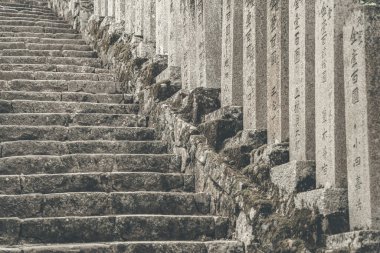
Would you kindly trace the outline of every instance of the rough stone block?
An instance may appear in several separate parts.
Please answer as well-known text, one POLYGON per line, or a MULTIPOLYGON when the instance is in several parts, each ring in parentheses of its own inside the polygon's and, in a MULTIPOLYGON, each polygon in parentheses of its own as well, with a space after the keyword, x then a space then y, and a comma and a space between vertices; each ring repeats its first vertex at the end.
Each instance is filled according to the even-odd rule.
POLYGON ((179 83, 181 80, 181 68, 179 67, 172 66, 168 66, 168 68, 166 69, 157 76, 156 77, 156 83, 166 83, 164 82, 179 83))
POLYGON ((373 253, 380 252, 380 231, 368 230, 370 231, 357 231, 328 236, 326 240, 326 253, 369 253, 373 253))
POLYGON ((19 239, 21 223, 21 220, 20 220, 16 218, 8 218, 10 219, 4 218, 0 218, 0 245, 13 245, 17 243, 18 243, 19 239))
POLYGON ((315 189, 315 161, 292 161, 292 162, 275 167, 271 169, 270 175, 272 183, 276 185, 279 189, 284 191, 289 194, 307 191, 315 189))

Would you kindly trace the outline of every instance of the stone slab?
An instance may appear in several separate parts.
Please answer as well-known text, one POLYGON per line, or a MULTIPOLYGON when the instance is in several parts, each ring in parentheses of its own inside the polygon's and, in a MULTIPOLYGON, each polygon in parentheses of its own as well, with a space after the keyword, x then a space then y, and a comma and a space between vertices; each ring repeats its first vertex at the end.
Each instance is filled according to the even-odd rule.
POLYGON ((244 107, 244 129, 267 129, 267 89, 266 84, 267 80, 266 69, 266 64, 267 52, 266 47, 267 33, 266 24, 267 6, 265 1, 255 0, 244 0, 244 20, 243 61, 243 91, 244 96, 243 101, 244 107))
POLYGON ((343 188, 347 187, 346 167, 345 129, 344 102, 344 88, 343 65, 343 25, 351 0, 317 0, 315 6, 316 10, 316 43, 315 54, 317 59, 315 75, 316 79, 315 88, 315 99, 319 105, 316 108, 316 135, 317 187, 328 187, 343 188))
POLYGON ((289 114, 289 134, 290 160, 298 160, 302 161, 309 160, 315 160, 315 66, 315 0, 309 0, 301 1, 297 0, 289 0, 290 9, 289 22, 289 114))
POLYGON ((270 175, 272 183, 276 185, 280 190, 284 191, 289 194, 294 193, 302 192, 315 189, 315 161, 292 161, 292 162, 271 168, 270 175))
POLYGON ((243 1, 239 0, 223 0, 222 47, 222 62, 221 71, 222 75, 221 80, 221 100, 222 106, 243 106, 243 1))
POLYGON ((196 84, 198 87, 213 88, 221 88, 221 64, 222 46, 221 48, 222 40, 222 0, 196 0, 196 84))
POLYGON ((267 85, 267 115, 268 143, 273 144, 287 141, 289 136, 289 97, 288 93, 289 85, 289 71, 288 67, 289 63, 289 42, 289 0, 280 0, 276 1, 267 1, 267 85))
POLYGON ((358 252, 375 253, 380 252, 380 231, 374 230, 368 231, 357 231, 328 236, 326 240, 326 253, 334 253, 351 252, 355 252, 360 253, 358 252))
POLYGON ((380 6, 372 6, 368 5, 355 8, 351 11, 344 28, 344 65, 346 120, 347 146, 347 164, 349 197, 350 225, 352 230, 358 230, 373 229, 380 230, 380 174, 379 170, 380 162, 379 137, 380 127, 379 113, 380 103, 380 90, 379 86, 380 80, 380 6))
POLYGON ((339 213, 343 213, 348 211, 348 204, 347 189, 339 188, 324 188, 320 189, 299 193, 294 197, 295 207, 298 209, 302 209, 317 210, 321 214, 325 216, 332 214, 339 213))

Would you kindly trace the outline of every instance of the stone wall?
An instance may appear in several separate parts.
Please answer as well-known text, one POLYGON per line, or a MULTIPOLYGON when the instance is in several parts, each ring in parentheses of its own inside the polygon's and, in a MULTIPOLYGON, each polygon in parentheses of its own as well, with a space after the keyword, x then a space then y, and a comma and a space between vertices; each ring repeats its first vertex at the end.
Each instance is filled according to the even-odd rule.
POLYGON ((134 5, 132 0, 119 0, 115 2, 115 11, 109 12, 109 6, 100 1, 57 0, 50 0, 52 7, 82 33, 87 41, 97 50, 104 64, 116 74, 125 91, 133 94, 141 109, 140 113, 149 116, 149 125, 155 128, 174 153, 182 157, 182 172, 195 175, 197 191, 211 193, 213 213, 230 217, 233 237, 244 242, 247 252, 379 252, 379 233, 369 231, 380 229, 380 207, 378 203, 379 153, 377 142, 380 130, 378 112, 380 60, 378 56, 380 15, 379 1, 318 0, 282 0, 262 2, 253 0, 184 0, 178 5, 168 0, 145 0, 143 5, 134 5))

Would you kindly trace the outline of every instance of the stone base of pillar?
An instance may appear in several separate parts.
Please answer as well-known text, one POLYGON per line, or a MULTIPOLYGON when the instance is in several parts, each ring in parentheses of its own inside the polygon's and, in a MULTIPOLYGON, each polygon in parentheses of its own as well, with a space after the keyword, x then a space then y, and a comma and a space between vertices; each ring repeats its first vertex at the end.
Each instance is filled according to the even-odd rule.
POLYGON ((169 67, 160 73, 156 78, 156 83, 163 83, 168 82, 170 81, 172 83, 179 82, 180 84, 181 80, 181 67, 179 67, 169 66, 169 67))
POLYGON ((272 168, 270 172, 271 181, 275 185, 285 194, 299 193, 314 190, 316 183, 315 165, 315 161, 291 161, 291 162, 281 165, 272 168))
POLYGON ((137 48, 137 56, 140 58, 153 58, 155 54, 155 50, 154 43, 142 42, 141 41, 137 48))
POLYGON ((325 253, 359 253, 363 252, 370 253, 376 253, 380 252, 380 231, 374 230, 369 231, 356 231, 328 236, 326 240, 326 249, 325 253))

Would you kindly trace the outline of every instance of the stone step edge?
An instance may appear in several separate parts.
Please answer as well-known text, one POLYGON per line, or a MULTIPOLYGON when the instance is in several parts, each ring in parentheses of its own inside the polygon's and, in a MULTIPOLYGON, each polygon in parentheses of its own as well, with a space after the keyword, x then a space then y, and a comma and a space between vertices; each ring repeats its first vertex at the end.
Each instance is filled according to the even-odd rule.
MULTIPOLYGON (((20 125, 0 125, 0 129, 3 128, 7 128, 12 127, 17 128, 34 129, 38 130, 39 129, 43 129, 48 128, 55 129, 59 128, 64 129, 75 129, 73 128, 80 129, 99 129, 97 128, 104 129, 114 129, 135 130, 142 130, 144 129, 148 131, 155 131, 155 128, 147 127, 127 127, 107 126, 58 126, 49 126, 51 125, 45 126, 40 126, 20 125)), ((39 141, 37 140, 18 140, 21 141, 39 141)), ((127 140, 118 140, 122 142, 125 141, 129 141, 127 140)), ((58 141, 53 141, 53 140, 50 142, 60 142, 58 141)), ((118 114, 121 115, 129 115, 127 114, 118 114)), ((1 141, 0 141, 0 143, 6 143, 1 141)), ((99 141, 97 140, 90 140, 93 141, 99 141)), ((135 115, 133 114, 128 114, 131 115, 135 115)), ((135 142, 139 142, 137 141, 132 141, 135 142)), ((101 141, 103 140, 98 140, 101 141)), ((46 141, 41 141, 44 142, 46 141)), ((111 141, 114 142, 116 141, 111 141)))

